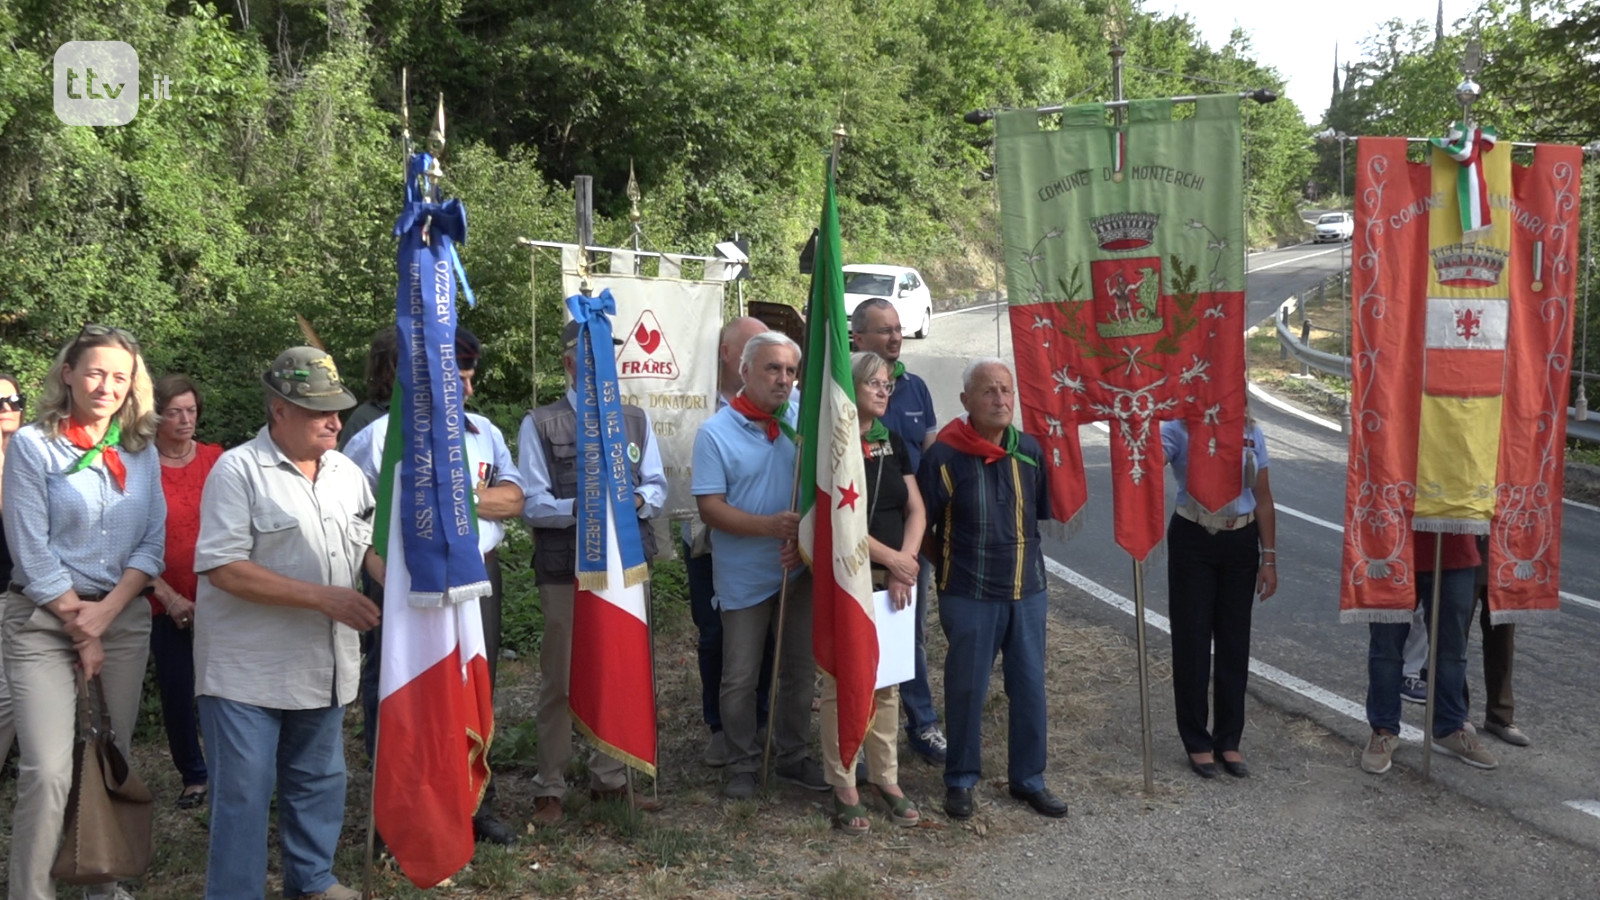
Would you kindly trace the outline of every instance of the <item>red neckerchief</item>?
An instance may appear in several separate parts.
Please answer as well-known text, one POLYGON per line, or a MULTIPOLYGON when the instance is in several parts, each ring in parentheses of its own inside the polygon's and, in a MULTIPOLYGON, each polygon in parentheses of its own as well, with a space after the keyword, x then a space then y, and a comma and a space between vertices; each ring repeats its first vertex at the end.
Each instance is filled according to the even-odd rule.
MULTIPOLYGON (((782 424, 773 413, 764 412, 755 406, 741 390, 729 403, 731 408, 749 420, 764 425, 767 439, 774 443, 782 431, 782 424)), ((778 412, 782 411, 784 407, 780 405, 778 412)))
POLYGON ((119 491, 126 492, 127 470, 116 447, 120 437, 120 430, 115 423, 109 425, 104 437, 98 442, 91 438, 85 428, 70 416, 62 432, 63 436, 78 449, 86 451, 79 465, 74 467, 74 471, 91 465, 97 457, 103 460, 107 470, 116 482, 119 491))
POLYGON ((1014 426, 1008 426, 1002 437, 1005 446, 990 441, 979 435, 966 419, 957 418, 951 421, 939 432, 937 440, 948 445, 961 452, 982 458, 986 464, 991 464, 1010 455, 1030 465, 1037 465, 1037 461, 1018 451, 1019 433, 1014 426))

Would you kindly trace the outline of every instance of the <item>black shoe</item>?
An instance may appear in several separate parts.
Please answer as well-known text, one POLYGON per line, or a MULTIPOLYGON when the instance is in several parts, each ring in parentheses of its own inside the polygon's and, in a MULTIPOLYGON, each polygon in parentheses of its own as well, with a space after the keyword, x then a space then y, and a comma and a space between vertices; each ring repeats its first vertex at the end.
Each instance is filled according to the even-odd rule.
POLYGON ((1214 779, 1218 774, 1216 766, 1214 762, 1201 763, 1196 761, 1191 757, 1189 763, 1193 772, 1204 779, 1214 779))
POLYGON ((968 788, 950 787, 947 791, 946 799, 944 805, 945 812, 953 819, 963 821, 971 818, 974 812, 974 803, 972 789, 968 788))
POLYGON ((1242 759, 1238 761, 1230 761, 1225 758, 1221 760, 1222 769, 1235 778, 1244 778, 1249 777, 1250 773, 1249 767, 1242 759))
POLYGON ((481 814, 473 818, 473 826, 475 841, 503 845, 510 845, 516 843, 517 837, 514 831, 491 814, 481 814))
POLYGON ((1054 818, 1058 818, 1066 816, 1068 812, 1068 804, 1056 796, 1046 787, 1033 792, 1025 792, 1011 786, 1009 790, 1011 796, 1026 803, 1037 813, 1043 816, 1054 818))

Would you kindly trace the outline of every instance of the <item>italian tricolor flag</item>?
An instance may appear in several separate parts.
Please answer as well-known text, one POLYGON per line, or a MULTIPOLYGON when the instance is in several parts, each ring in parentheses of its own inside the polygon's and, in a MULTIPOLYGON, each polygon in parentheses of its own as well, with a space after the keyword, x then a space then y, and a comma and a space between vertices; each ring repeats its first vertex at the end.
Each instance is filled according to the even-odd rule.
POLYGON ((403 415, 390 415, 379 491, 376 545, 386 562, 378 739, 373 779, 374 821, 403 873, 419 888, 432 888, 469 864, 474 852, 473 818, 489 776, 487 754, 494 727, 492 697, 479 602, 471 600, 422 609, 407 602, 410 582, 403 546, 400 504, 394 501, 405 440, 400 433, 403 415))
POLYGON ((801 552, 812 570, 814 585, 813 642, 817 666, 837 680, 840 758, 851 767, 873 715, 878 655, 877 635, 872 613, 867 514, 868 496, 847 337, 838 217, 832 168, 829 164, 810 295, 799 430, 801 454, 799 496, 801 552))

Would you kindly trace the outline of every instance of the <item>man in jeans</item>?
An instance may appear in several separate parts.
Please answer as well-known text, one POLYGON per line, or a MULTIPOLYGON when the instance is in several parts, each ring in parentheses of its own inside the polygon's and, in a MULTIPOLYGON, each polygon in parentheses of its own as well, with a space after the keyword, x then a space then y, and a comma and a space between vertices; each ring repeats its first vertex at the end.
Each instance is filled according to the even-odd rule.
POLYGON ((364 560, 370 576, 382 580, 382 564, 371 550, 374 497, 358 467, 334 449, 340 425, 339 413, 356 405, 326 352, 299 346, 280 354, 264 375, 269 421, 251 441, 223 453, 207 480, 194 559, 199 581, 195 623, 196 694, 211 776, 211 824, 205 895, 209 900, 250 900, 262 897, 267 876, 269 819, 275 793, 284 896, 306 900, 358 900, 360 893, 336 882, 331 868, 345 813, 346 775, 342 736, 343 708, 356 697, 359 663, 358 633, 377 625, 381 611, 356 588, 364 560))
POLYGON ((722 677, 719 706, 729 754, 729 776, 723 794, 733 800, 755 795, 764 750, 758 740, 756 692, 768 632, 778 620, 780 595, 784 597, 777 700, 771 711, 779 779, 822 793, 830 789, 817 762, 807 755, 815 674, 810 578, 795 571, 802 566, 797 544, 799 515, 792 510, 796 452, 792 431, 797 412, 788 401, 798 372, 800 349, 789 337, 770 331, 751 336, 742 355, 743 389, 699 429, 694 446, 692 490, 702 519, 709 527, 715 579, 715 598, 723 629, 722 677))
MULTIPOLYGON (((1475 571, 1481 559, 1472 535, 1413 532, 1416 590, 1425 611, 1431 609, 1436 539, 1442 541, 1437 661, 1434 714, 1430 728, 1433 750, 1456 758, 1469 765, 1487 770, 1497 767, 1497 760, 1466 727, 1467 710, 1465 700, 1466 637, 1472 611, 1475 571)), ((1412 626, 1409 621, 1370 623, 1367 717, 1373 733, 1359 763, 1370 774, 1383 774, 1391 768, 1393 753, 1399 741, 1404 642, 1412 626)))
MULTIPOLYGON (((907 371, 900 359, 902 336, 900 318, 891 301, 877 296, 859 303, 851 317, 851 330, 858 350, 875 352, 890 364, 893 384, 887 411, 880 419, 885 426, 905 443, 909 472, 917 472, 924 451, 934 445, 937 421, 930 392, 922 378, 907 371)), ((913 678, 901 684, 899 690, 907 721, 908 742, 913 752, 932 765, 944 765, 948 742, 939 727, 928 678, 925 648, 925 626, 928 589, 932 579, 932 565, 922 558, 915 596, 915 657, 913 678)))

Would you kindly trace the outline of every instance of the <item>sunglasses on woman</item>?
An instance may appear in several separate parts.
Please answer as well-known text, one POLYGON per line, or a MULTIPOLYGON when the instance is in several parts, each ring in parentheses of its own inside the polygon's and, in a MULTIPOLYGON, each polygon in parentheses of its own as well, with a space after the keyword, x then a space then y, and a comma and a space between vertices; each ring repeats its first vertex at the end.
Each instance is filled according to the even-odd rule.
POLYGON ((93 323, 89 323, 84 325, 74 342, 80 341, 86 337, 96 337, 110 335, 118 338, 136 350, 139 346, 139 341, 129 332, 120 328, 93 323))
POLYGON ((21 412, 25 410, 26 400, 26 396, 19 392, 8 396, 0 395, 0 411, 16 411, 21 412))

